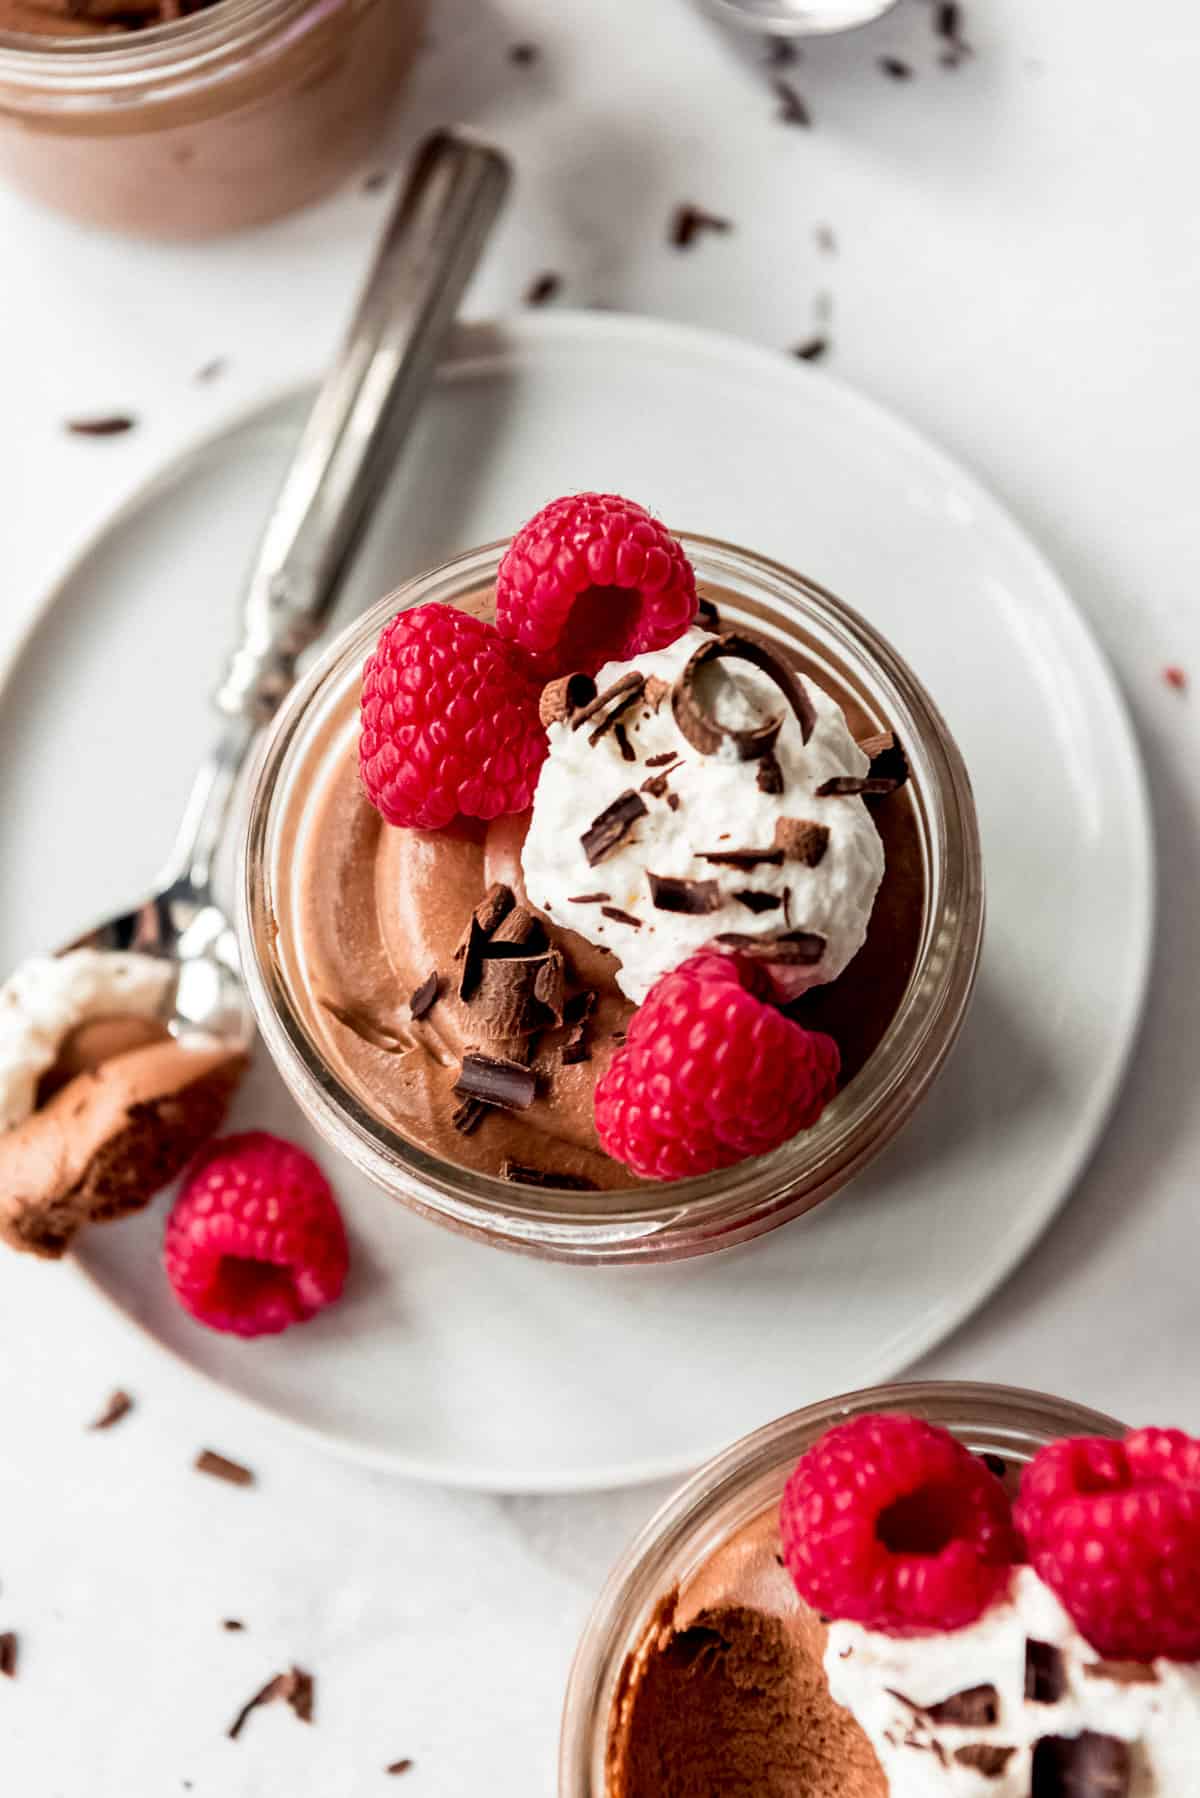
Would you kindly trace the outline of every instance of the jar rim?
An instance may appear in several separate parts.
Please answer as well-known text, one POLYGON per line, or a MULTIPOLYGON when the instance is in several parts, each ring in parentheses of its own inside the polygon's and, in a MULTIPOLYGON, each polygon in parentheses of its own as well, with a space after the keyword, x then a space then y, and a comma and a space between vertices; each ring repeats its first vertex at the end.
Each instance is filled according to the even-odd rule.
POLYGON ((937 1380, 891 1383, 836 1396, 787 1414, 747 1434, 709 1460, 667 1498, 632 1541, 604 1581, 580 1638, 565 1694, 559 1754, 559 1798, 605 1798, 604 1766, 615 1694, 629 1655, 634 1652, 661 1600, 723 1542, 779 1497, 786 1476, 800 1455, 831 1426, 870 1411, 911 1412, 949 1429, 976 1452, 995 1452, 1010 1461, 1024 1460, 1049 1442, 1065 1435, 1122 1436, 1127 1426, 1112 1417, 1075 1402, 1038 1391, 993 1383, 937 1380))
POLYGON ((438 597, 453 600, 492 582, 507 539, 466 552, 406 582, 345 628, 284 702, 258 758, 237 867, 237 923, 245 978, 265 1044, 310 1122, 368 1177, 426 1214, 509 1247, 588 1262, 673 1258, 723 1247, 774 1227, 843 1185, 882 1147, 924 1094, 958 1033, 973 988, 983 929, 983 883, 977 819, 965 765, 933 701, 900 657, 867 621, 824 588, 786 566, 716 538, 679 532, 701 582, 723 585, 739 598, 754 582, 795 626, 807 619, 884 689, 891 724, 904 737, 927 816, 932 886, 916 965, 899 1007, 864 1069, 818 1126, 765 1157, 670 1185, 589 1194, 527 1188, 443 1161, 386 1126, 329 1068, 292 998, 275 950, 270 855, 289 770, 301 756, 303 730, 324 697, 356 675, 379 630, 400 609, 438 597), (799 1159, 816 1144, 830 1167, 817 1186, 805 1187, 799 1159))
POLYGON ((258 44, 322 6, 324 0, 217 0, 216 4, 176 20, 112 35, 72 37, 0 30, 0 81, 14 87, 90 93, 136 87, 152 79, 179 81, 201 78, 226 60, 243 56, 258 44))

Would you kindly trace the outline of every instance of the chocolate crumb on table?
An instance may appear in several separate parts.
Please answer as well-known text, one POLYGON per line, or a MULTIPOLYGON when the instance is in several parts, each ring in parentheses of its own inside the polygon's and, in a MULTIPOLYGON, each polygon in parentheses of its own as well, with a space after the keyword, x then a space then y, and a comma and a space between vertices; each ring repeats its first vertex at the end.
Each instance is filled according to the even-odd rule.
POLYGON ((0 1633, 0 1676, 10 1679, 15 1679, 17 1670, 18 1656, 18 1638, 16 1632, 10 1630, 0 1633))
POLYGON ((828 223, 820 222, 814 228, 814 240, 818 249, 826 254, 836 254, 837 250, 836 236, 832 227, 828 223))
POLYGON ((69 434, 86 437, 108 437, 126 433, 134 428, 136 421, 132 415, 124 414, 72 418, 66 421, 65 428, 69 434))
POLYGON ((529 42, 520 42, 511 46, 509 52, 509 60, 514 64, 521 67, 531 67, 540 59, 540 51, 536 44, 529 42))
POLYGON ((829 337, 822 333, 818 333, 793 346, 791 353, 795 358, 811 362, 823 359, 829 351, 831 346, 829 337))
POLYGON ((776 116, 780 122, 796 127, 811 128, 813 122, 807 103, 792 82, 782 77, 776 77, 772 85, 779 104, 776 116))
POLYGON ((385 1770, 386 1774, 394 1776, 405 1774, 413 1768, 415 1762, 410 1758, 405 1757, 388 1765, 385 1770))
POLYGON ((113 1427, 133 1409, 134 1402, 128 1393, 120 1389, 115 1389, 106 1402, 104 1408, 88 1427, 91 1432, 103 1431, 113 1427))
POLYGON ((1183 692, 1187 691, 1189 683, 1186 671, 1177 665, 1169 665, 1163 671, 1163 677, 1165 684, 1177 691, 1183 692))
POLYGON ((286 1672, 275 1675, 254 1694, 241 1709, 226 1732, 230 1740, 237 1741, 252 1712, 264 1705, 279 1700, 286 1702, 300 1722, 311 1723, 313 1719, 315 1682, 310 1674, 293 1664, 286 1672))
POLYGON ((563 285, 562 277, 554 271, 545 271, 534 278, 526 289, 524 297, 525 304, 536 307, 547 304, 559 295, 563 285))
POLYGON ((255 1475, 250 1469, 212 1450, 206 1449, 198 1454, 193 1465, 196 1471, 218 1478, 232 1485, 247 1487, 255 1484, 255 1475))
POLYGON ((794 39, 778 36, 771 39, 766 54, 767 65, 775 69, 793 66, 802 59, 803 52, 794 39))
POLYGON ((881 71, 892 79, 899 81, 905 81, 911 79, 914 71, 908 63, 897 57, 888 55, 884 55, 877 60, 881 71))
POLYGON ((388 172, 384 170, 374 170, 365 177, 362 184, 363 191, 367 193, 374 193, 382 190, 388 180, 388 172))
POLYGON ((228 363, 224 357, 214 357, 197 369, 193 377, 194 381, 199 384, 208 384, 218 378, 225 370, 228 363))
POLYGON ((234 1633, 240 1633, 245 1631, 246 1625, 240 1619, 232 1618, 224 1618, 222 1622, 221 1626, 224 1631, 234 1633))
POLYGON ((733 230, 732 220, 691 203, 682 203, 676 207, 670 223, 669 240, 674 247, 684 249, 691 248, 698 236, 703 232, 727 234, 733 230))

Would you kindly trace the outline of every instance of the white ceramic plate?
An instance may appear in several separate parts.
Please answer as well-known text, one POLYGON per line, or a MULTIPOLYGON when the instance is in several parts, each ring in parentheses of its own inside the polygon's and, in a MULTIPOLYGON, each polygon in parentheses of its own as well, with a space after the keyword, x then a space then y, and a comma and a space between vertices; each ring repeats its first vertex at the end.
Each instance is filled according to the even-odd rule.
MULTIPOLYGON (((813 1215, 726 1256, 650 1270, 574 1270, 490 1251, 407 1215, 324 1156, 352 1224, 356 1267, 345 1303, 307 1328, 248 1345, 203 1331, 176 1307, 156 1263, 165 1206, 85 1240, 80 1265, 109 1300, 194 1368, 334 1446, 419 1477, 502 1490, 564 1490, 676 1474, 769 1417, 829 1394, 893 1376, 966 1317, 1025 1253, 1069 1191, 1103 1127, 1137 1025, 1151 940, 1152 860, 1141 770, 1124 709, 1092 638, 1055 576, 1008 516, 953 463, 879 409, 809 367, 702 332, 614 316, 561 314, 466 332, 390 488, 344 603, 343 615, 447 554, 506 533, 549 497, 578 487, 626 490, 676 525, 742 542, 805 571, 864 611, 909 659, 948 717, 976 782, 989 890, 988 935, 975 1005, 952 1061, 907 1133, 855 1185, 813 1215)), ((143 890, 165 850, 209 725, 205 701, 233 632, 239 584, 305 408, 294 394, 230 425, 136 495, 54 588, 12 669, 0 705, 0 966, 60 939, 143 890)), ((234 1121, 309 1135, 263 1056, 234 1121)))

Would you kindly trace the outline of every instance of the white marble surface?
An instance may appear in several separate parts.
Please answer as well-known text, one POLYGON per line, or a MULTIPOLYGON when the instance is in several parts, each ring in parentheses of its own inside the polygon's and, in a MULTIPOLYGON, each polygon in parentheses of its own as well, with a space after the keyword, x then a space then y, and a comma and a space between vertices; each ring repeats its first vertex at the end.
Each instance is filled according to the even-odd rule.
MULTIPOLYGON (((520 188, 469 310, 512 307, 540 269, 561 271, 568 298, 703 322, 782 347, 811 335, 820 293, 832 295, 833 367, 943 441, 1012 504, 1072 584, 1130 697, 1150 772, 1163 870, 1158 954, 1145 1031, 1115 1121, 1077 1195, 1032 1261, 923 1371, 1040 1384, 1128 1416, 1199 1427, 1196 1188, 1200 836, 1196 700, 1166 687, 1165 664, 1200 672, 1195 472, 1200 460, 1200 221, 1192 192, 1200 29, 1188 0, 1163 0, 1140 31, 1138 10, 1086 0, 974 0, 967 17, 976 57, 952 73, 937 68, 926 0, 911 0, 882 27, 811 51, 791 75, 812 108, 811 132, 780 125, 761 60, 703 20, 688 0, 442 0, 402 138, 446 117, 467 118, 513 150, 520 188), (684 198, 730 215, 736 230, 682 255, 665 244, 667 215, 684 198), (543 47, 536 68, 512 66, 506 47, 527 38, 543 47), (912 62, 912 81, 889 81, 875 61, 889 52, 912 62), (834 226, 836 256, 814 242, 818 222, 834 226)), ((660 1495, 644 1490, 598 1498, 497 1500, 419 1489, 327 1460, 199 1387, 101 1311, 68 1272, 7 1262, 2 1269, 0 1628, 21 1634, 20 1678, 0 1691, 0 1786, 25 1798, 155 1798, 190 1788, 198 1794, 551 1793, 558 1706, 572 1646, 608 1562, 660 1495), (317 1725, 307 1731, 281 1706, 257 1714, 237 1745, 222 1730, 257 1684, 292 1659, 318 1675, 317 1725), (256 1490, 232 1490, 188 1471, 195 1449, 210 1443, 256 1467, 256 1490), (138 1410, 110 1435, 88 1436, 83 1426, 118 1382, 137 1394, 138 1410), (381 1770, 402 1755, 417 1763, 398 1787, 381 1770)), ((172 251, 94 238, 0 196, 2 649, 69 546, 177 442, 321 361, 333 341, 383 201, 357 190, 309 214, 240 241, 172 251), (62 434, 68 414, 133 410, 141 423, 127 438, 95 443, 62 434), (216 355, 229 359, 220 379, 198 387, 192 372, 216 355)))

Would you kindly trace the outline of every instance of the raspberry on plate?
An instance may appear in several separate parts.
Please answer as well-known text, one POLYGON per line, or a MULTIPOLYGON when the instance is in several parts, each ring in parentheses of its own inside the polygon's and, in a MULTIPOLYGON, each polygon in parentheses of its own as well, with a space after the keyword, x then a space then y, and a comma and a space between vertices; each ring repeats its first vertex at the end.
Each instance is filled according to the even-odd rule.
POLYGON ((753 963, 741 955, 702 951, 659 979, 632 1017, 626 1041, 595 1088, 595 1122, 602 1148, 643 1177, 670 1180, 699 1175, 767 1152, 814 1123, 835 1091, 841 1057, 832 1038, 800 1027, 759 994, 768 983, 753 963))
POLYGON ((894 1636, 917 1635, 966 1627, 1006 1589, 1020 1547, 1003 1485, 976 1456, 947 1431, 910 1415, 868 1414, 833 1428, 800 1459, 788 1482, 781 1505, 780 1526, 784 1560, 801 1597, 818 1612, 894 1636))
POLYGON ((163 1260, 174 1293, 188 1313, 211 1328, 248 1337, 277 1332, 314 1316, 341 1296, 348 1265, 348 1248, 341 1216, 325 1175, 304 1150, 261 1130, 232 1136, 211 1145, 195 1163, 167 1223, 163 1260))
POLYGON ((461 814, 486 820, 529 807, 547 746, 538 711, 541 683, 519 652, 489 624, 454 607, 432 602, 400 612, 385 626, 363 672, 359 761, 367 796, 390 825, 439 830, 461 814))
POLYGON ((514 537, 497 573, 497 628, 535 659, 546 677, 578 671, 594 673, 606 662, 668 647, 693 623, 697 604, 694 572, 679 542, 640 505, 616 495, 583 493, 554 500, 534 516, 514 537))
POLYGON ((1200 1659, 1200 1441, 1174 1429, 1142 1428, 1119 1440, 1086 1437, 1062 1440, 1044 1448, 1024 1470, 1015 1513, 1035 1570, 1060 1600, 1082 1634, 1101 1655, 1113 1660, 1200 1659))

